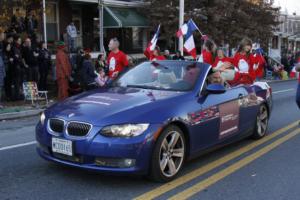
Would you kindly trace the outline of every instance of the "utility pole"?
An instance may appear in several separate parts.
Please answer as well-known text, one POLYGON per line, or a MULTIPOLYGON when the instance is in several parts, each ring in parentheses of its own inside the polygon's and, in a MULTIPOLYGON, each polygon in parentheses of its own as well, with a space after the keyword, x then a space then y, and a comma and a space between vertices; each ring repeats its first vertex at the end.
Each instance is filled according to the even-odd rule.
POLYGON ((98 0, 98 4, 99 16, 99 46, 100 52, 104 53, 105 52, 104 47, 104 37, 103 39, 104 34, 103 27, 104 27, 103 20, 103 15, 104 15, 103 13, 104 9, 103 4, 104 4, 103 0, 98 0))
MULTIPOLYGON (((184 23, 184 0, 178 0, 180 1, 179 5, 180 3, 179 8, 179 30, 181 27, 184 23)), ((180 37, 179 40, 179 46, 178 44, 179 50, 183 56, 183 37, 180 37)))
POLYGON ((43 22, 44 36, 44 41, 47 49, 47 29, 46 24, 47 26, 46 19, 46 2, 45 1, 47 0, 43 0, 43 22))

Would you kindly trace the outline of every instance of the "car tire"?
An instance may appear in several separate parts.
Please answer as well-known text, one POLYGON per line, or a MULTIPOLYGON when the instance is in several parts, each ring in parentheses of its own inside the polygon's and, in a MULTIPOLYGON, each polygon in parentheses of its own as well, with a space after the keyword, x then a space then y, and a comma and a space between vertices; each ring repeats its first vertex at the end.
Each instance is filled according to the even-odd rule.
POLYGON ((252 138, 257 140, 262 138, 266 135, 268 127, 269 117, 269 113, 266 105, 264 104, 262 104, 259 109, 256 119, 255 128, 253 133, 252 138))
POLYGON ((155 145, 154 150, 152 155, 150 172, 149 174, 149 178, 157 182, 167 182, 173 180, 177 176, 183 165, 185 160, 186 151, 186 147, 185 138, 183 133, 181 129, 173 125, 171 125, 165 128, 159 137, 155 145))

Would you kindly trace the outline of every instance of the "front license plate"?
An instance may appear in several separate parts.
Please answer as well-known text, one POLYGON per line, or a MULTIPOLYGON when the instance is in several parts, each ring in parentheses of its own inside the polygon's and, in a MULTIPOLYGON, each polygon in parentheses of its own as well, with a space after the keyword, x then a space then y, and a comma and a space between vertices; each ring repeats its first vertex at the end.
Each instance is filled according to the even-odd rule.
POLYGON ((73 154, 72 141, 63 139, 56 138, 52 138, 52 152, 58 153, 70 156, 73 156, 73 154))

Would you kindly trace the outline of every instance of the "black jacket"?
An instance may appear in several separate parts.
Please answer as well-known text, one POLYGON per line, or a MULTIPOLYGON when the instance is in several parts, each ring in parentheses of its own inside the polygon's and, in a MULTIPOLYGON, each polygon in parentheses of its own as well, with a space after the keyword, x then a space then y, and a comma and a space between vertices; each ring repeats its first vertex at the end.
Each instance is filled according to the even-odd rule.
POLYGON ((50 52, 46 49, 40 49, 39 51, 38 62, 40 70, 43 70, 48 71, 51 65, 51 56, 50 52))
POLYGON ((22 50, 23 57, 25 61, 26 64, 30 67, 37 67, 38 65, 38 58, 34 56, 34 52, 38 53, 39 52, 31 47, 23 47, 23 52, 22 50))
POLYGON ((82 67, 82 74, 81 72, 82 76, 84 85, 86 86, 90 84, 95 83, 95 78, 98 76, 95 74, 95 70, 91 60, 87 59, 86 58, 83 62, 82 67))

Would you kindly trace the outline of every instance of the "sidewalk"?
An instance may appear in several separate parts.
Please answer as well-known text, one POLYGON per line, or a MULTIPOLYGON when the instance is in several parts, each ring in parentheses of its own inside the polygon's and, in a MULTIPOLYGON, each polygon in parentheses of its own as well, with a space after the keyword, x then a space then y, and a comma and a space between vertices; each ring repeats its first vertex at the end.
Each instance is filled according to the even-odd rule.
POLYGON ((290 78, 292 79, 282 80, 278 79, 280 80, 274 79, 264 79, 260 81, 264 82, 271 83, 281 82, 290 81, 299 80, 296 78, 290 78))
POLYGON ((41 104, 42 105, 33 106, 29 103, 25 103, 24 101, 18 101, 16 102, 9 102, 4 104, 4 108, 0 109, 0 121, 2 121, 16 119, 39 115, 46 107, 45 105, 41 104))
MULTIPOLYGON (((28 117, 35 116, 39 115, 45 108, 43 105, 34 107, 29 103, 25 103, 24 101, 20 101, 18 102, 6 103, 5 107, 2 109, 0 109, 0 121, 10 120, 15 119, 24 118, 28 117)), ((261 80, 262 82, 273 83, 280 82, 297 80, 298 79, 279 80, 267 80, 263 79, 265 80, 261 80)), ((54 103, 53 99, 49 104, 48 106, 54 103)))

